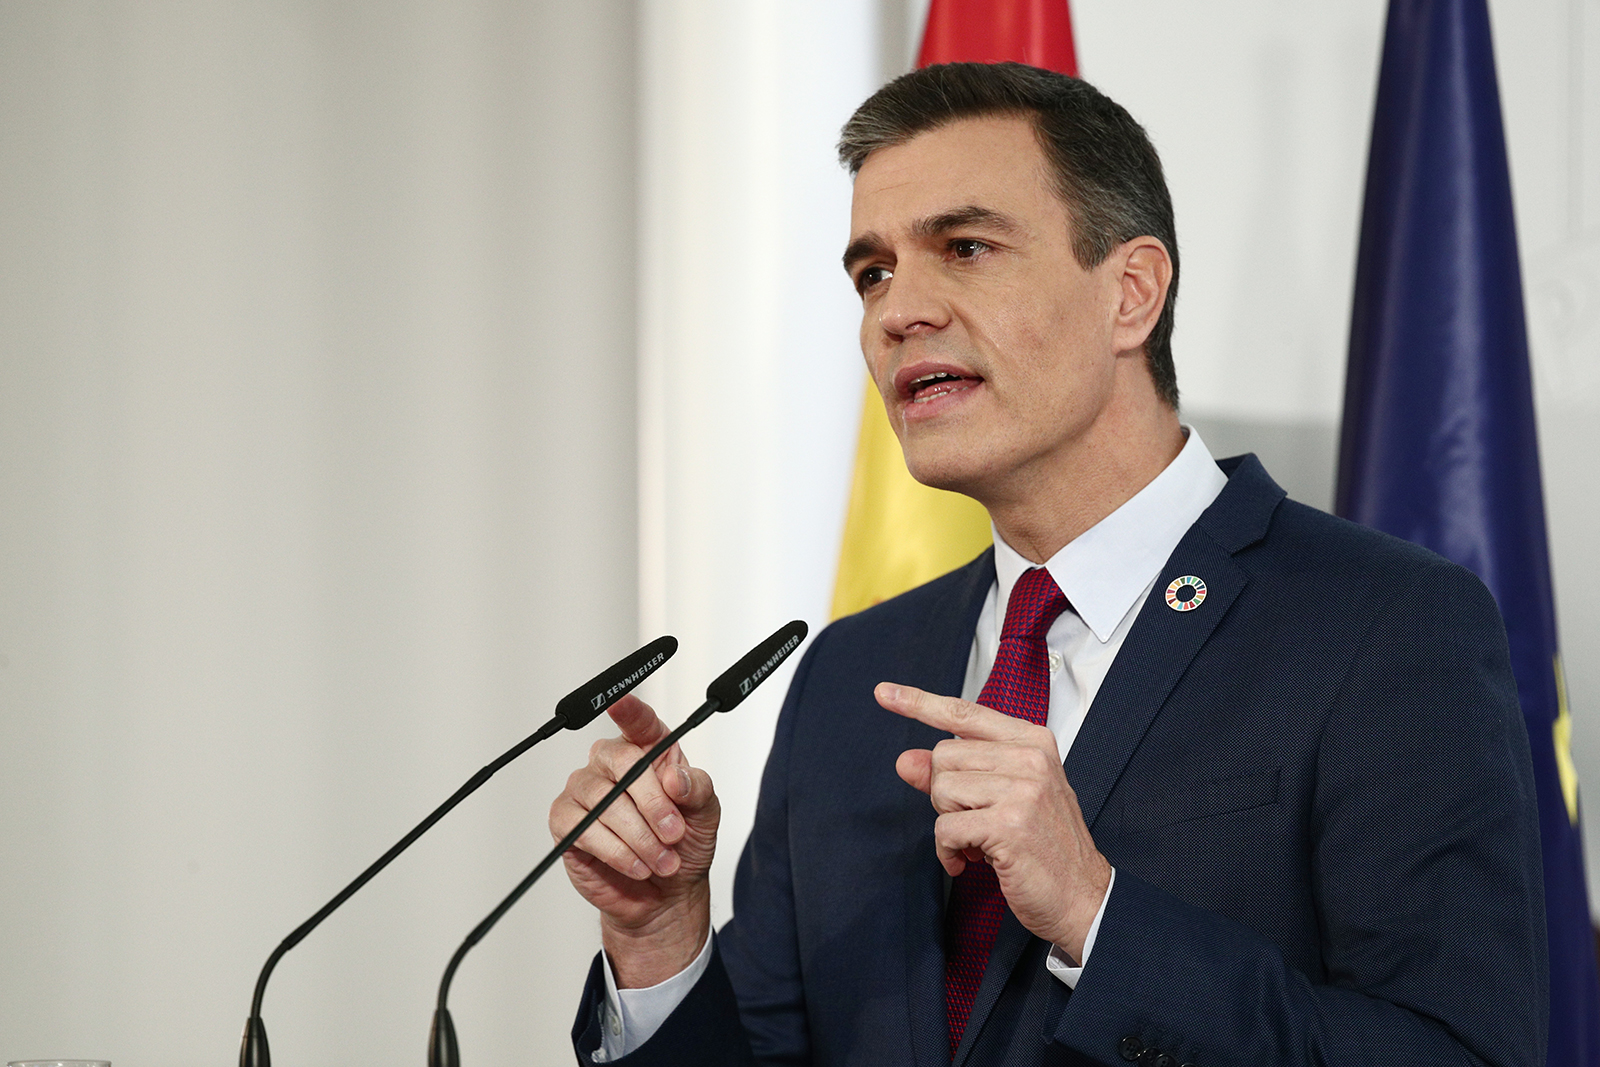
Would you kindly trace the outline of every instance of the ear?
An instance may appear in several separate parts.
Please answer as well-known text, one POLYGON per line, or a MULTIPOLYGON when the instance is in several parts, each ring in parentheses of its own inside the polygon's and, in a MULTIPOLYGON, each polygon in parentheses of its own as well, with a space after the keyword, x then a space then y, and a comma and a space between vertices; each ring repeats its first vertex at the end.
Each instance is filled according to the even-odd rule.
POLYGON ((1141 236, 1126 242, 1113 252, 1111 259, 1118 267, 1120 299, 1113 325, 1114 350, 1120 355, 1140 351, 1155 325, 1164 306, 1172 276, 1172 262, 1164 243, 1152 236, 1141 236))

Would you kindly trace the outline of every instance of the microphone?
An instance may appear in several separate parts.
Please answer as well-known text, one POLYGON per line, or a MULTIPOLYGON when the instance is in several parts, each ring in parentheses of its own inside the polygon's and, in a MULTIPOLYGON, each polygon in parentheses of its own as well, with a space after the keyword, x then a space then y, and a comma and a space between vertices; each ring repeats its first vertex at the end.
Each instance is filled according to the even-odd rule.
POLYGON ((559 701, 553 716, 536 731, 484 767, 316 913, 287 936, 269 956, 257 979, 251 1009, 241 1041, 240 1067, 270 1067, 270 1053, 265 1029, 260 1014, 266 984, 279 959, 440 819, 508 763, 562 729, 580 729, 651 674, 676 652, 678 643, 673 636, 662 636, 623 658, 559 701))
POLYGON ((451 958, 442 977, 429 1040, 428 1067, 460 1067, 457 1038, 447 1004, 450 985, 463 958, 547 870, 660 756, 670 749, 680 738, 715 712, 731 710, 768 677, 802 642, 808 631, 805 621, 795 620, 783 626, 707 686, 706 700, 690 717, 637 760, 610 791, 580 821, 465 939, 451 958))

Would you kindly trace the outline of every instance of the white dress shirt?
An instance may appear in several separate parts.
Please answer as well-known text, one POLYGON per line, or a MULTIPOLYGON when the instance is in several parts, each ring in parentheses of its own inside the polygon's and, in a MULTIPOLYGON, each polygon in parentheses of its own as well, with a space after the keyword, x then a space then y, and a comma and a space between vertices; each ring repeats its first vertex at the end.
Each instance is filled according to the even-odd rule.
MULTIPOLYGON (((1072 607, 1054 622, 1046 637, 1050 670, 1048 725, 1063 756, 1068 752, 1138 613, 1179 541, 1227 483, 1197 431, 1185 426, 1186 442, 1177 457, 1153 480, 1111 514, 1058 551, 1044 564, 1072 607)), ((607 992, 598 1061, 614 1060, 643 1045, 687 994, 710 963, 710 938, 687 969, 653 988, 618 990, 608 960, 604 964, 607 992)), ((995 535, 996 582, 990 587, 976 626, 962 692, 962 698, 975 701, 992 669, 1012 587, 1033 564, 995 535)), ((1048 971, 1074 988, 1087 962, 1111 892, 1109 887, 1085 941, 1084 958, 1079 967, 1057 949, 1047 959, 1048 971)))

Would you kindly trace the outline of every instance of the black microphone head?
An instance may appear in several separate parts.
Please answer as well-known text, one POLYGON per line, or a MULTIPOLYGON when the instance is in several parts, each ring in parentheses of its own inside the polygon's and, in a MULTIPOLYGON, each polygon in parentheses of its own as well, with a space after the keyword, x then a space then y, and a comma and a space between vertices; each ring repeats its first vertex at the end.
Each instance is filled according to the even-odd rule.
POLYGON ((802 642, 809 629, 803 620, 794 620, 779 629, 708 686, 706 692, 707 700, 716 702, 718 711, 728 711, 739 703, 774 671, 802 642))
POLYGON ((607 708, 629 692, 664 663, 677 651, 677 639, 669 635, 660 637, 620 660, 560 700, 557 704, 555 714, 567 729, 578 729, 585 726, 607 708))

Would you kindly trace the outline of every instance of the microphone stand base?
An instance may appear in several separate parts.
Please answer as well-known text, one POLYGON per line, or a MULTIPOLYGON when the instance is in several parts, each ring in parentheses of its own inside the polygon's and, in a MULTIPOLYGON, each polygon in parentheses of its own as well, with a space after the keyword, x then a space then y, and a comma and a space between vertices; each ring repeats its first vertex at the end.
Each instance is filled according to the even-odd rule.
POLYGON ((428 1062, 429 1067, 461 1067, 457 1042, 452 1020, 448 1008, 438 1008, 435 1013, 429 1039, 428 1062))
POLYGON ((271 1063, 266 1031, 262 1019, 258 1016, 252 1015, 248 1020, 242 1036, 239 1067, 269 1067, 271 1063))

